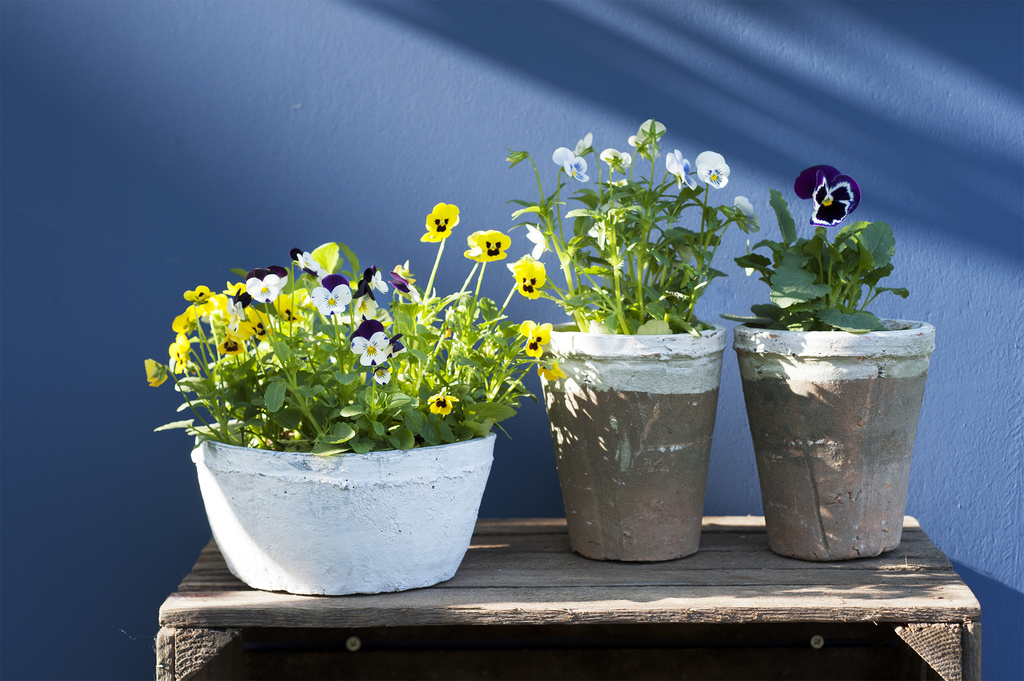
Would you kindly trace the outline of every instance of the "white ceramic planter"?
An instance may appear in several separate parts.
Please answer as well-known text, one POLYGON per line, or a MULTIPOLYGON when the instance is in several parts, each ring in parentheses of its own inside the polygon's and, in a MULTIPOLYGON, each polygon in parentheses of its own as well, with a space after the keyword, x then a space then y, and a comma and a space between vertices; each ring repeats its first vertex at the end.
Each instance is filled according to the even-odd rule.
POLYGON ((331 457, 250 449, 207 441, 195 448, 192 454, 213 535, 232 574, 254 588, 298 594, 325 595, 390 592, 429 586, 453 577, 469 545, 492 460, 495 435, 484 438, 434 447, 331 457))
POLYGON ((685 334, 648 336, 606 335, 553 331, 548 351, 556 358, 567 378, 543 384, 572 549, 588 558, 627 561, 671 560, 698 551, 706 479, 717 406, 722 356, 726 341, 726 330, 718 326, 696 337, 685 334))

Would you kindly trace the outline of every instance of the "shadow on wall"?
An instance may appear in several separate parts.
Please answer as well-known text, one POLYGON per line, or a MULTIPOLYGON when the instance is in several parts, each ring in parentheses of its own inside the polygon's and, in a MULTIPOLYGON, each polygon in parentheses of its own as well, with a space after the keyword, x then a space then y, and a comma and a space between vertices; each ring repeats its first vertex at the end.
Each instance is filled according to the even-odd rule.
POLYGON ((983 658, 982 677, 987 680, 999 680, 1024 679, 1024 594, 957 562, 953 562, 953 567, 979 600, 982 612, 982 642, 983 658))
POLYGON ((890 13, 875 18, 874 4, 859 5, 856 13, 842 6, 777 3, 626 4, 595 7, 567 3, 367 2, 360 7, 427 32, 566 94, 636 117, 646 111, 674 130, 695 130, 702 144, 731 153, 741 151, 745 161, 783 176, 820 158, 808 158, 808 148, 858 172, 858 176, 890 188, 877 207, 884 213, 909 216, 999 253, 1019 257, 1019 182, 1021 163, 1019 88, 1012 87, 1017 67, 1002 67, 998 79, 977 71, 971 53, 991 54, 1000 45, 1016 45, 1017 27, 1006 27, 1004 37, 990 35, 1000 21, 983 31, 973 9, 966 30, 944 46, 919 42, 916 33, 956 25, 964 7, 934 8, 944 16, 914 10, 915 35, 894 33, 890 13), (953 214, 985 221, 987 230, 965 230, 953 214), (824 52, 819 35, 839 36, 824 52), (965 170, 972 167, 986 169, 975 176, 965 170), (936 187, 956 187, 959 191, 937 191, 936 187))

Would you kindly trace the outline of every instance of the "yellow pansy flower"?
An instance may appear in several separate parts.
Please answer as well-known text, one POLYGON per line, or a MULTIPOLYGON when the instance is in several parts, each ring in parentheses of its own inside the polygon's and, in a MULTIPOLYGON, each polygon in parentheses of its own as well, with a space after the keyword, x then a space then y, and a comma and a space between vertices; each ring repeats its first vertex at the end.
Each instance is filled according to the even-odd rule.
POLYGON ((444 393, 438 393, 431 397, 428 401, 430 412, 444 416, 451 413, 454 403, 460 400, 444 393))
POLYGON ((252 325, 247 322, 241 322, 237 331, 227 329, 224 341, 218 346, 218 350, 221 354, 228 355, 241 354, 245 349, 244 342, 253 335, 253 330, 252 325))
POLYGON ((566 378, 567 376, 561 369, 556 361, 550 370, 542 365, 538 366, 538 375, 546 381, 551 382, 561 378, 566 378))
POLYGON ((250 307, 247 312, 248 323, 252 330, 252 334, 260 341, 266 339, 270 332, 270 317, 265 313, 250 307))
POLYGON ((196 307, 189 307, 186 311, 176 317, 172 323, 172 330, 177 334, 187 334, 194 330, 198 324, 198 319, 196 307))
POLYGON ((459 208, 452 204, 437 203, 426 219, 426 226, 427 232, 421 237, 421 241, 435 243, 443 240, 451 236, 451 230, 459 223, 459 208))
POLYGON ((186 369, 188 363, 191 350, 191 345, 188 339, 185 335, 179 333, 176 338, 175 342, 169 346, 170 368, 174 373, 183 373, 186 369))
POLYGON ((506 249, 512 244, 509 236, 502 232, 494 230, 473 232, 467 239, 469 249, 465 253, 465 257, 483 263, 496 261, 507 258, 506 249))
POLYGON ((524 296, 534 300, 540 296, 540 290, 546 282, 546 270, 543 264, 527 256, 525 256, 509 267, 515 277, 517 290, 524 296))
POLYGON ((168 375, 166 366, 159 363, 152 359, 146 359, 144 363, 148 382, 150 386, 157 387, 167 380, 168 375))
POLYGON ((212 294, 210 289, 206 286, 200 285, 195 290, 186 291, 183 295, 186 301, 196 303, 203 303, 210 299, 212 294))
POLYGON ((528 320, 523 322, 520 327, 520 334, 527 339, 525 350, 527 355, 538 358, 543 354, 543 346, 550 342, 550 334, 553 326, 549 323, 545 323, 540 325, 528 320))
POLYGON ((288 295, 279 296, 274 300, 273 304, 280 317, 286 321, 298 321, 302 319, 302 313, 292 301, 292 296, 288 295))
POLYGON ((235 282, 237 283, 226 282, 226 287, 223 294, 229 297, 234 297, 241 293, 246 291, 246 284, 243 282, 235 282))

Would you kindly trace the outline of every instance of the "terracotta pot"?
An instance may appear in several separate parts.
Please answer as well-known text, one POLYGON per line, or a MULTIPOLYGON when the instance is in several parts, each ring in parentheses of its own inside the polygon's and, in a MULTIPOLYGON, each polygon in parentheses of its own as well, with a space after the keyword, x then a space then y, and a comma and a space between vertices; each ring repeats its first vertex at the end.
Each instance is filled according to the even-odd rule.
POLYGON ((328 595, 398 591, 432 585, 453 577, 469 545, 492 460, 495 435, 486 438, 412 450, 326 457, 311 454, 264 451, 206 441, 192 451, 212 533, 232 574, 254 588, 299 594, 328 595))
POLYGON ((589 558, 628 561, 660 561, 688 556, 698 550, 706 479, 717 405, 722 355, 727 331, 719 327, 696 338, 687 334, 650 336, 604 335, 553 331, 549 348, 568 378, 543 384, 572 549, 589 558))
POLYGON ((912 452, 935 334, 934 326, 917 322, 887 321, 888 331, 857 335, 844 332, 794 332, 735 327, 734 338, 758 471, 770 548, 777 554, 807 560, 824 561, 876 556, 897 547, 901 538, 912 452))

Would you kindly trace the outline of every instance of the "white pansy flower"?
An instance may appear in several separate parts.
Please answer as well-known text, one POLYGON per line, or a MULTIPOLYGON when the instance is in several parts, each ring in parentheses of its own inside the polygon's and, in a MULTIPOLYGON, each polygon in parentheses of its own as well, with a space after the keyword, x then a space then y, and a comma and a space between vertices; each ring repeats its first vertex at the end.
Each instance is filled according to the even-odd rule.
POLYGON ((624 153, 612 148, 604 150, 600 155, 601 160, 607 163, 612 171, 617 170, 624 173, 630 166, 632 162, 632 156, 628 153, 624 153))
POLYGON ((710 151, 706 151, 698 155, 695 162, 698 178, 714 188, 718 189, 723 187, 727 184, 730 171, 729 166, 726 164, 723 156, 715 152, 710 151))
POLYGON ((677 186, 681 189, 683 183, 693 189, 696 185, 695 181, 690 177, 691 169, 690 163, 687 159, 683 158, 680 150, 677 149, 666 156, 666 170, 677 178, 677 186))
POLYGON ((651 136, 650 130, 653 123, 654 127, 653 139, 657 140, 667 131, 664 125, 652 119, 648 119, 639 128, 637 134, 632 136, 628 139, 628 143, 632 146, 636 147, 648 141, 651 136))
POLYGON ((545 251, 549 250, 546 237, 537 226, 531 224, 527 224, 527 239, 534 244, 534 248, 532 252, 532 256, 534 260, 539 260, 541 256, 545 251))
POLYGON ((734 207, 742 213, 751 224, 758 225, 759 219, 755 212, 751 203, 745 196, 736 196, 734 202, 734 207))
POLYGON ((583 155, 587 149, 591 148, 593 137, 592 133, 588 132, 583 138, 577 142, 574 153, 577 156, 583 155))

